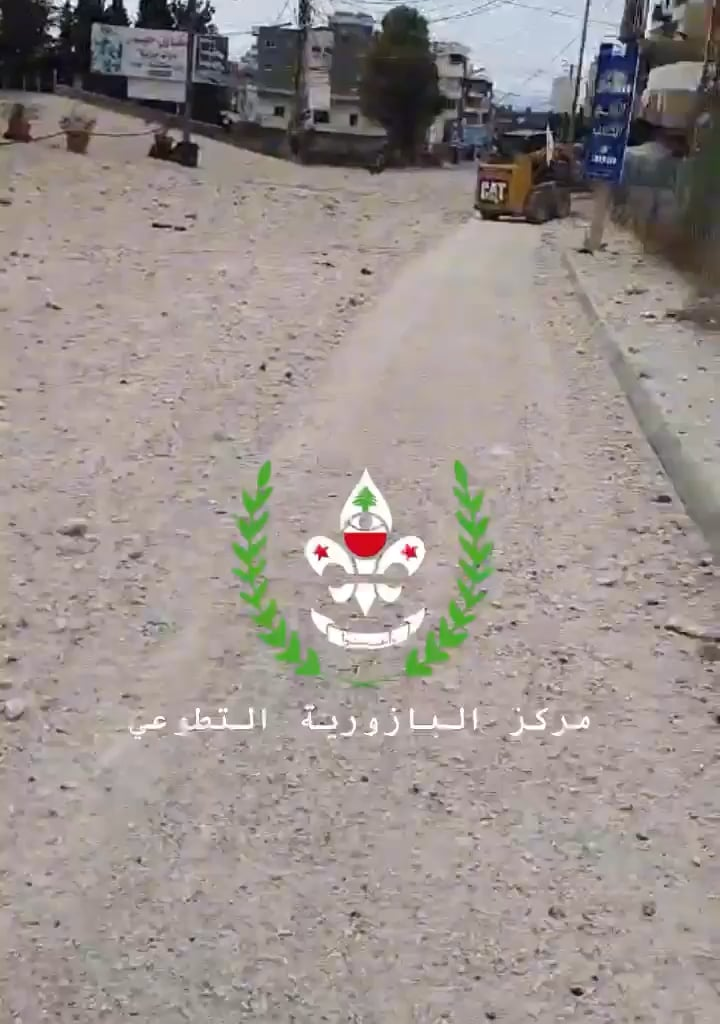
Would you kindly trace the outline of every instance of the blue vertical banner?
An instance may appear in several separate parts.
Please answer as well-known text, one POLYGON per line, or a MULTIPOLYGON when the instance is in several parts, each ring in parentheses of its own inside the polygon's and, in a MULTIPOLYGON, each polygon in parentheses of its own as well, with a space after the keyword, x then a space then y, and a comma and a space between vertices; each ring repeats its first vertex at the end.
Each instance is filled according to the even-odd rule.
POLYGON ((639 60, 639 51, 636 43, 622 44, 601 44, 599 51, 589 138, 586 148, 585 172, 588 179, 615 184, 621 180, 630 121, 632 114, 639 60))

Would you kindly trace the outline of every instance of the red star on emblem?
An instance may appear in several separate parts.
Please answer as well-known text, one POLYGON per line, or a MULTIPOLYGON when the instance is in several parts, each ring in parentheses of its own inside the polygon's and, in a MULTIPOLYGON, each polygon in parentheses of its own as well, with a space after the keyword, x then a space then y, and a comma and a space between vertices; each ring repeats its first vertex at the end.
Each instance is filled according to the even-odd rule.
POLYGON ((318 560, 321 560, 328 557, 328 550, 326 546, 318 545, 313 553, 317 556, 318 560))
POLYGON ((416 546, 411 546, 408 544, 406 544, 402 552, 403 556, 408 560, 417 557, 417 550, 416 546))

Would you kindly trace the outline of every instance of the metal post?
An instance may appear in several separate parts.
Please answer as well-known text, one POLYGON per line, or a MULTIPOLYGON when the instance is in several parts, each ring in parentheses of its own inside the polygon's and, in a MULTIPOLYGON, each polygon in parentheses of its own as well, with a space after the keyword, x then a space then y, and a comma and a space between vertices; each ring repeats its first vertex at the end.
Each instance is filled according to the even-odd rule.
POLYGON ((568 133, 568 142, 572 145, 575 141, 576 113, 578 104, 585 50, 587 37, 591 0, 586 0, 585 5, 578 62, 576 71, 572 105, 570 115, 570 121, 568 133))
POLYGON ((192 101, 193 89, 193 78, 195 55, 196 33, 196 15, 197 11, 196 0, 189 0, 187 11, 188 22, 187 27, 187 47, 185 93, 182 127, 183 137, 183 143, 188 144, 191 140, 192 101))
POLYGON ((295 80, 295 110, 294 115, 295 129, 300 132, 304 127, 305 114, 308 106, 307 93, 307 78, 306 69, 308 36, 312 18, 312 8, 310 0, 299 0, 298 13, 298 37, 297 60, 295 80))
POLYGON ((460 85, 460 97, 458 102, 456 128, 457 128, 458 153, 459 163, 463 150, 462 144, 464 132, 465 104, 466 90, 468 86, 467 81, 467 67, 468 61, 466 56, 463 56, 463 68, 462 77, 460 85))

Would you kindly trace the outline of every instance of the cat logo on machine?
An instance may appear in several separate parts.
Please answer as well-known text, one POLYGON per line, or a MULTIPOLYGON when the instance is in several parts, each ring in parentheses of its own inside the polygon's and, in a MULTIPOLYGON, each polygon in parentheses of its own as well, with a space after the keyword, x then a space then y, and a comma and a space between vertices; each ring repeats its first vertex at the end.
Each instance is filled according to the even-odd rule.
POLYGON ((504 181, 483 180, 480 184, 480 201, 498 204, 504 203, 507 191, 508 183, 504 181))

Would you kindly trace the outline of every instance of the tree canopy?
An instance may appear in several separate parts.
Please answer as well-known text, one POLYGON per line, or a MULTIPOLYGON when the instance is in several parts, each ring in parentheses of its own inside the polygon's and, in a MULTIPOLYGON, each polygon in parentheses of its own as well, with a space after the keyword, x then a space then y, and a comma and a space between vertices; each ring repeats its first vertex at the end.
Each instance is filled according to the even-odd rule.
POLYGON ((53 12, 50 0, 0 0, 0 64, 11 69, 21 68, 31 63, 48 45, 53 12))
POLYGON ((399 150, 407 157, 413 158, 424 138, 430 125, 442 108, 436 65, 431 50, 427 20, 414 8, 402 5, 390 10, 383 18, 381 31, 374 36, 367 55, 360 87, 360 95, 363 113, 380 124, 386 129, 390 146, 399 150))
POLYGON ((161 29, 170 30, 175 28, 175 22, 169 6, 168 0, 139 0, 138 9, 135 25, 142 28, 151 29, 161 29))

